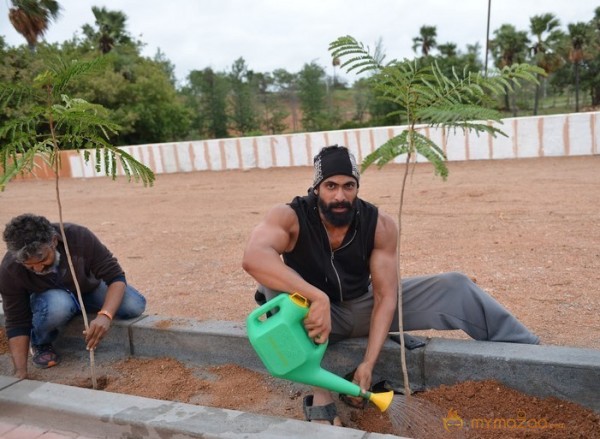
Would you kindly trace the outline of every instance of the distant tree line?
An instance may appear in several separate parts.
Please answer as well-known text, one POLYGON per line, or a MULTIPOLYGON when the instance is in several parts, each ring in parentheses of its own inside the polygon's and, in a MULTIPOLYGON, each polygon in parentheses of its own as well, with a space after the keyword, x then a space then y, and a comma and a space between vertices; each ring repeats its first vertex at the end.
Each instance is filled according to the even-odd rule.
MULTIPOLYGON (((9 18, 15 29, 25 38, 26 44, 11 48, 0 35, 0 82, 26 85, 34 83, 51 58, 65 61, 102 58, 101 68, 89 75, 72 82, 69 94, 102 105, 110 111, 112 118, 121 128, 113 142, 118 145, 127 145, 309 131, 402 124, 399 106, 376 95, 369 77, 362 77, 349 86, 337 73, 341 63, 335 58, 328 67, 313 62, 306 63, 299 72, 290 72, 283 68, 268 72, 254 72, 242 57, 236 59, 226 71, 215 71, 210 67, 190 71, 182 85, 176 82, 174 66, 160 49, 152 58, 141 56, 143 42, 135 39, 127 30, 127 16, 122 12, 92 6, 95 22, 82 26, 82 32, 61 43, 49 44, 41 41, 46 29, 59 17, 61 6, 54 0, 11 0, 9 18)), ((494 70, 517 63, 530 63, 541 67, 547 74, 539 76, 539 84, 525 87, 518 95, 507 92, 496 108, 509 116, 579 111, 600 106, 600 7, 589 21, 569 24, 563 28, 558 17, 550 13, 530 17, 529 30, 517 30, 513 25, 504 24, 494 31, 489 47, 494 70)), ((436 63, 447 76, 454 71, 487 71, 480 58, 482 49, 478 44, 468 45, 463 52, 452 42, 437 43, 437 27, 424 25, 412 42, 415 56, 421 64, 436 63)), ((4 122, 34 104, 25 99, 16 106, 7 106, 0 95, 0 133, 4 122)), ((376 44, 374 56, 383 62, 386 57, 381 39, 376 44)))

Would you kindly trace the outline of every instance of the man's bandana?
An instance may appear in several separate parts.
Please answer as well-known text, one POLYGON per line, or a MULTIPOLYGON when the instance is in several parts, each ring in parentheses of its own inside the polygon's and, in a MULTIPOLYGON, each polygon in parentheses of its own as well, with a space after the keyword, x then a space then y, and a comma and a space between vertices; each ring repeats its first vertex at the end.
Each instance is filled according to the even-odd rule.
POLYGON ((357 186, 359 185, 360 175, 354 155, 344 146, 335 145, 324 147, 314 158, 314 176, 312 188, 316 189, 323 180, 335 175, 346 175, 355 178, 357 182, 357 186))

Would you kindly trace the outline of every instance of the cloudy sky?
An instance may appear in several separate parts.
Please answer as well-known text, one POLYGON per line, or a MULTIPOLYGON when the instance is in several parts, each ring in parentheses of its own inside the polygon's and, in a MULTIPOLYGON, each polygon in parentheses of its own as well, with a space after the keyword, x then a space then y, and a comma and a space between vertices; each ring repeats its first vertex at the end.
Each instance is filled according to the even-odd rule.
MULTIPOLYGON (((52 24, 44 39, 50 42, 61 42, 81 32, 81 25, 94 22, 91 6, 97 6, 124 12, 128 18, 128 31, 146 44, 142 54, 153 57, 158 47, 175 66, 177 78, 184 80, 190 70, 211 67, 218 71, 226 71, 237 58, 243 57, 250 69, 263 73, 282 67, 291 72, 298 72, 305 63, 316 62, 332 73, 328 44, 340 36, 351 35, 371 48, 381 39, 387 59, 413 57, 412 38, 417 36, 422 25, 437 26, 438 43, 455 42, 463 52, 468 44, 479 42, 484 49, 486 35, 488 0, 197 0, 172 0, 168 1, 148 0, 58 0, 63 9, 58 20, 52 24)), ((491 0, 490 37, 495 29, 506 23, 513 24, 519 30, 528 30, 530 17, 548 12, 555 13, 565 30, 568 23, 590 20, 600 3, 588 0, 491 0)), ((7 17, 9 0, 0 3, 0 33, 9 45, 24 44, 24 39, 14 30, 7 17)))

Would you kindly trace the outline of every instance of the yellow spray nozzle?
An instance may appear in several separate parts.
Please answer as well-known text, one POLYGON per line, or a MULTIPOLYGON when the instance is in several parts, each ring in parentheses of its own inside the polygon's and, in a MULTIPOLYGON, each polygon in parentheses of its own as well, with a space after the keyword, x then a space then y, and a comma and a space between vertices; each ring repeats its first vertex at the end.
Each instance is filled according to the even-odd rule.
POLYGON ((363 395, 360 395, 367 399, 375 405, 381 412, 385 412, 391 404, 394 395, 394 391, 389 391, 387 392, 383 392, 377 393, 367 392, 363 395))

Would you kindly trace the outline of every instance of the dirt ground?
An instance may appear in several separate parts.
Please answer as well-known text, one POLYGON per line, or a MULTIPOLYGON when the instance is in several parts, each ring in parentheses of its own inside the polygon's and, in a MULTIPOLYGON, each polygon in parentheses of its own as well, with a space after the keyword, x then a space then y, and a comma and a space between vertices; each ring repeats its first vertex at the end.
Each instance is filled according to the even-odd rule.
MULTIPOLYGON (((547 344, 600 349, 600 291, 600 157, 582 157, 460 162, 449 162, 450 175, 446 183, 434 175, 430 165, 418 164, 409 177, 402 222, 401 273, 406 276, 447 271, 463 271, 516 315, 547 344)), ((242 321, 253 308, 254 281, 240 268, 241 257, 249 232, 271 206, 305 193, 312 179, 312 168, 298 168, 158 175, 154 188, 104 178, 60 181, 64 220, 83 224, 94 230, 124 265, 129 281, 147 296, 149 314, 197 319, 242 321)), ((170 359, 127 359, 107 366, 106 390, 302 419, 301 402, 304 389, 233 365, 195 371, 170 359), (165 378, 164 385, 156 385, 158 376, 165 378), (143 394, 154 389, 157 394, 143 394)), ((438 407, 435 418, 444 417, 445 433, 480 438, 512 437, 600 437, 599 415, 564 401, 540 399, 521 394, 492 381, 432 389, 417 397, 438 407), (523 429, 468 428, 469 420, 483 418, 522 419, 526 416, 530 426, 523 429), (544 419, 553 426, 542 428, 535 422, 544 419)), ((0 224, 4 224, 14 216, 29 211, 58 220, 54 183, 47 181, 14 181, 0 196, 0 224)), ((368 169, 361 178, 360 196, 397 218, 402 166, 368 169)), ((362 411, 338 406, 347 425, 365 430, 400 433, 387 417, 373 408, 362 411)), ((31 378, 59 382, 59 373, 35 370, 31 378)), ((419 335, 466 338, 463 333, 426 331, 419 335)))

